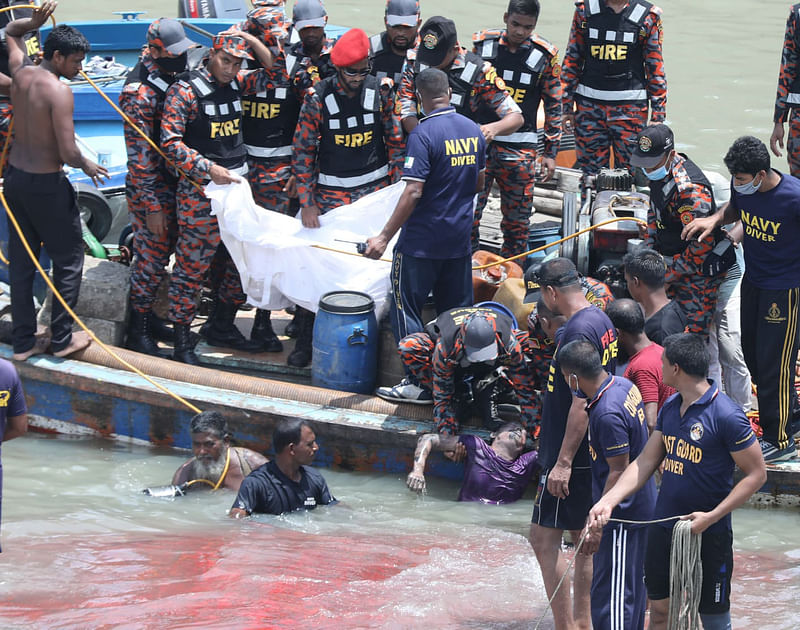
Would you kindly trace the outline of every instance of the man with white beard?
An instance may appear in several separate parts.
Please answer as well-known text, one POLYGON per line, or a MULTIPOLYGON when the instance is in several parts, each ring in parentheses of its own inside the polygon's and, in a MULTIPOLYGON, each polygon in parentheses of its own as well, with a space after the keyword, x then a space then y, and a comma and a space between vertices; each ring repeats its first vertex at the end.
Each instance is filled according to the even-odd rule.
POLYGON ((188 483, 188 488, 209 486, 215 489, 222 487, 238 491, 243 480, 248 474, 268 461, 264 456, 250 449, 230 446, 230 432, 226 421, 220 413, 212 411, 206 411, 195 416, 191 421, 190 428, 194 457, 183 464, 176 472, 172 480, 172 485, 180 487, 188 483))

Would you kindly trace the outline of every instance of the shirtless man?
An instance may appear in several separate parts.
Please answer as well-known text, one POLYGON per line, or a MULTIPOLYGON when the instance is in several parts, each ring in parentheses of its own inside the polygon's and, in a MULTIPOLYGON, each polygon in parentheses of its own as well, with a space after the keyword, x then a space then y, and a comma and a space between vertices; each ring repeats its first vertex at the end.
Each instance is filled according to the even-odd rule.
POLYGON ((237 492, 245 476, 268 461, 264 456, 250 449, 230 446, 230 433, 226 420, 219 412, 207 411, 197 415, 192 419, 190 427, 194 457, 183 464, 175 473, 172 480, 172 485, 181 486, 186 482, 198 481, 195 485, 199 487, 224 487, 237 492))
MULTIPOLYGON (((32 11, 32 17, 15 20, 6 27, 10 72, 12 77, 11 98, 15 114, 15 138, 10 154, 8 171, 5 180, 5 195, 26 239, 37 259, 43 244, 54 265, 52 275, 57 290, 71 309, 77 303, 83 267, 83 248, 80 219, 75 193, 63 170, 64 164, 81 169, 98 185, 108 175, 107 170, 84 157, 76 145, 73 121, 73 95, 69 86, 60 81, 61 76, 70 80, 77 75, 89 46, 87 39, 72 27, 61 25, 53 28, 44 45, 44 59, 38 67, 29 61, 22 36, 43 26, 58 4, 48 1, 32 11)), ((46 338, 36 338, 36 320, 32 290, 36 267, 28 255, 16 230, 9 228, 10 287, 13 296, 12 307, 14 359, 22 361, 47 349, 46 338)), ((58 300, 53 300, 50 349, 57 357, 64 357, 84 348, 90 343, 86 332, 72 334, 72 319, 58 300)))

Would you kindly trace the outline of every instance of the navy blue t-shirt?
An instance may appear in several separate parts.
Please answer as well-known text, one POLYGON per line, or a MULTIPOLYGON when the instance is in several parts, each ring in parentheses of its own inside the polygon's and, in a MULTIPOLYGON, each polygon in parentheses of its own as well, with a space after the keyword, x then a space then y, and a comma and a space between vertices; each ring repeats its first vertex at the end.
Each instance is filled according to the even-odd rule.
MULTIPOLYGON (((606 371, 614 374, 618 350, 616 329, 603 311, 595 306, 589 306, 576 313, 556 333, 556 350, 550 366, 548 381, 543 404, 542 423, 540 437, 539 462, 543 469, 550 469, 556 464, 565 432, 568 413, 572 403, 572 393, 562 375, 558 361, 558 349, 575 340, 587 340, 597 348, 606 371)), ((583 469, 590 469, 590 460, 587 440, 586 436, 575 455, 572 468, 583 469)))
POLYGON ((422 120, 407 138, 407 150, 402 179, 425 182, 422 195, 410 217, 403 226, 396 247, 398 252, 411 256, 438 259, 460 258, 471 254, 471 233, 474 214, 473 201, 480 171, 485 168, 486 145, 480 127, 473 121, 455 112, 454 108, 449 107, 436 110, 422 120))
MULTIPOLYGON (((672 395, 664 404, 658 415, 656 430, 662 432, 666 453, 663 477, 656 505, 655 518, 663 518, 700 511, 707 512, 715 508, 730 492, 733 487, 734 460, 730 454, 748 447, 757 440, 749 422, 741 408, 712 384, 701 398, 690 406, 682 419, 680 413, 682 399, 679 393, 672 395)), ((731 518, 729 514, 710 527, 708 531, 731 530, 731 518)), ((675 520, 661 524, 669 529, 674 526, 675 520)))
POLYGON ((298 484, 283 474, 274 461, 269 461, 252 472, 243 480, 233 507, 245 510, 250 513, 280 514, 302 509, 313 509, 318 505, 327 505, 335 502, 322 475, 312 467, 300 466, 301 479, 298 484))
POLYGON ((752 195, 740 195, 731 187, 731 207, 739 211, 744 231, 743 245, 745 264, 745 278, 757 287, 769 290, 779 290, 800 287, 800 213, 800 179, 776 172, 782 179, 774 189, 764 192, 757 192, 752 195))
MULTIPOLYGON (((608 458, 627 454, 630 462, 636 459, 643 449, 649 437, 641 394, 632 382, 622 377, 609 375, 595 396, 587 405, 589 419, 588 436, 590 448, 592 476, 592 496, 595 503, 602 497, 609 474, 608 458)), ((642 488, 619 504, 612 514, 613 518, 642 521, 651 520, 656 498, 655 480, 651 478, 642 488)))
MULTIPOLYGON (((0 447, 6 430, 8 418, 22 416, 27 413, 27 409, 24 394, 18 374, 13 364, 6 360, 0 358, 0 447)), ((0 458, 0 520, 2 509, 2 462, 0 458)))

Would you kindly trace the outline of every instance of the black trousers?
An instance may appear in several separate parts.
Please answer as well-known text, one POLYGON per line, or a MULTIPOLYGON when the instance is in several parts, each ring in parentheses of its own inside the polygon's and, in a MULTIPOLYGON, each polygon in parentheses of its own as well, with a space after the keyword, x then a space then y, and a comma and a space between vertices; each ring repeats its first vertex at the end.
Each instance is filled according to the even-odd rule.
POLYGON ((791 438, 789 430, 794 416, 800 414, 797 394, 794 386, 796 362, 800 340, 797 333, 800 292, 800 288, 777 290, 762 289, 749 282, 745 273, 741 289, 741 318, 742 346, 745 362, 757 387, 760 423, 763 429, 765 440, 781 448, 787 447, 791 438))
MULTIPOLYGON (((43 245, 52 262, 52 273, 54 285, 72 309, 78 301, 84 255, 79 214, 74 189, 63 172, 42 174, 31 173, 9 166, 4 185, 6 198, 37 260, 43 245)), ((24 248, 17 232, 9 220, 10 285, 12 297, 12 339, 14 351, 20 353, 30 350, 35 343, 36 321, 33 297, 33 284, 36 268, 24 248)), ((63 350, 70 342, 73 321, 59 301, 53 299, 51 317, 52 351, 63 350)))

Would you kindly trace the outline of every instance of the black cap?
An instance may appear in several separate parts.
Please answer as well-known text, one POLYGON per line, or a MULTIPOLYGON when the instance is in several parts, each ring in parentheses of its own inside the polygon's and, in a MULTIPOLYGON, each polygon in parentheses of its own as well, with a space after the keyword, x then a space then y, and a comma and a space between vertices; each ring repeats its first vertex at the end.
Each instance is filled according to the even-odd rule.
POLYGON ((524 275, 525 288, 526 292, 523 301, 524 304, 536 303, 541 295, 541 287, 539 283, 538 273, 541 267, 541 264, 534 264, 527 269, 524 275))
POLYGON ((543 262, 536 271, 536 282, 542 287, 551 286, 557 288, 570 286, 580 283, 581 277, 574 264, 570 259, 562 257, 558 257, 543 262))
POLYGON ((431 67, 438 67, 444 60, 449 52, 458 42, 456 27, 454 21, 441 16, 435 16, 428 19, 422 26, 419 32, 419 43, 417 55, 417 60, 420 64, 431 67))
POLYGON ((644 168, 651 168, 659 164, 659 163, 669 151, 674 150, 674 136, 672 131, 667 125, 661 124, 657 124, 646 127, 637 137, 636 146, 631 157, 631 165, 644 168))

